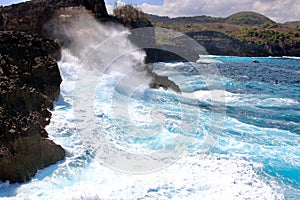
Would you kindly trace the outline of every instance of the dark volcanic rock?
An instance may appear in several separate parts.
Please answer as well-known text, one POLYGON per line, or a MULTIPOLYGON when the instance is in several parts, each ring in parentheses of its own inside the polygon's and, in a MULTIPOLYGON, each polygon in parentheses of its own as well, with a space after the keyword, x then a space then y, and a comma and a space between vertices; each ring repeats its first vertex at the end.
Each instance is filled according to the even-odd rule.
POLYGON ((157 73, 152 73, 153 80, 152 81, 149 85, 150 89, 151 88, 157 89, 162 88, 166 90, 169 89, 175 91, 173 92, 181 93, 181 91, 179 87, 176 83, 172 81, 166 76, 162 76, 155 74, 157 73))
POLYGON ((152 80, 149 85, 150 88, 157 89, 162 88, 166 90, 169 89, 175 92, 180 93, 181 93, 181 91, 178 85, 167 77, 168 76, 161 76, 155 73, 152 68, 147 65, 144 68, 144 69, 148 74, 148 75, 152 77, 152 80))
POLYGON ((85 6, 89 10, 90 10, 98 17, 104 18, 109 17, 106 9, 104 0, 32 0, 32 1, 16 4, 11 5, 6 7, 0 8, 0 30, 10 30, 27 31, 34 32, 40 34, 45 34, 43 27, 46 22, 51 19, 54 13, 58 10, 62 8, 73 7, 85 6))
POLYGON ((53 101, 58 98, 60 88, 61 78, 57 64, 57 61, 61 58, 60 46, 52 40, 42 38, 41 36, 49 37, 48 33, 44 26, 58 11, 67 8, 81 7, 82 6, 91 11, 90 13, 101 19, 109 17, 106 10, 104 0, 33 0, 31 1, 0 8, 0 100, 0 180, 14 182, 23 182, 28 180, 39 170, 65 158, 65 151, 62 147, 47 139, 48 135, 44 127, 50 123, 51 114, 48 109, 53 107, 53 101))
POLYGON ((299 41, 294 43, 295 44, 288 44, 281 41, 279 43, 273 44, 266 44, 263 46, 266 51, 267 51, 270 56, 294 56, 299 57, 300 55, 300 43, 299 41))
POLYGON ((60 160, 64 159, 65 153, 64 149, 47 139, 48 134, 45 130, 45 126, 49 124, 51 115, 48 109, 53 107, 53 101, 58 97, 60 88, 61 78, 56 61, 60 58, 60 48, 58 44, 50 40, 41 38, 34 34, 30 34, 22 32, 0 32, 0 118, 0 179, 12 182, 22 182, 27 180, 40 169, 55 163, 60 160))
POLYGON ((81 4, 84 5, 87 10, 91 10, 96 16, 98 18, 108 18, 109 16, 107 12, 104 0, 81 0, 81 4))

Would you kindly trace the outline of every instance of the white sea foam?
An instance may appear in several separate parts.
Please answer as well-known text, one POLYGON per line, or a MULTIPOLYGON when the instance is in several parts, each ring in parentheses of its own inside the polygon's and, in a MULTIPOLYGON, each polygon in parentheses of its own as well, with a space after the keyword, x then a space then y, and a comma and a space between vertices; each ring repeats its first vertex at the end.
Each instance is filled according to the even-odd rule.
POLYGON ((202 64, 206 64, 217 63, 221 63, 223 62, 215 59, 211 59, 215 57, 203 57, 199 56, 201 57, 195 62, 202 64))
POLYGON ((18 188, 17 195, 14 199, 87 199, 92 199, 96 197, 100 199, 197 199, 200 197, 206 199, 283 199, 283 195, 275 190, 256 174, 262 169, 262 165, 255 163, 242 160, 238 158, 230 158, 222 156, 211 155, 207 157, 194 155, 180 160, 175 164, 167 169, 153 174, 141 175, 134 175, 122 174, 108 169, 100 165, 96 162, 92 162, 83 167, 68 167, 66 163, 60 165, 52 175, 46 177, 42 180, 34 179, 28 184, 18 188))
MULTIPOLYGON (((43 170, 39 171, 32 181, 26 184, 17 184, 13 185, 1 184, 2 189, 12 196, 6 199, 98 199, 179 199, 218 199, 283 199, 283 195, 276 182, 271 184, 258 174, 264 165, 246 160, 237 156, 231 155, 209 154, 211 155, 202 154, 201 147, 202 139, 195 139, 193 150, 169 167, 160 171, 153 173, 141 175, 133 175, 121 173, 110 169, 102 165, 89 154, 91 154, 80 137, 80 131, 76 131, 76 127, 73 116, 72 103, 73 86, 74 80, 85 77, 76 77, 76 71, 78 64, 78 60, 66 51, 63 51, 63 59, 59 64, 60 69, 63 77, 62 90, 62 96, 66 101, 62 101, 52 112, 53 114, 51 123, 47 128, 51 138, 64 147, 67 151, 67 155, 66 160, 43 170)), ((108 113, 111 108, 109 92, 113 84, 111 84, 112 76, 104 76, 99 85, 99 91, 102 91, 102 100, 107 100, 101 103, 102 107, 98 107, 96 102, 96 113, 108 113)), ((135 107, 136 111, 132 114, 134 119, 139 123, 147 122, 147 116, 144 121, 139 121, 139 114, 149 114, 149 109, 139 104, 139 101, 132 100, 131 106, 135 107)), ((206 100, 209 95, 209 91, 206 92, 200 91, 194 94, 198 98, 206 100)), ((233 94, 224 92, 225 96, 236 96, 233 94)), ((159 90, 154 93, 164 93, 165 91, 159 90)), ((189 94, 183 94, 185 97, 190 98, 189 94)), ((140 147, 136 146, 138 152, 140 147)), ((109 122, 105 125, 110 126, 109 122)), ((239 125, 233 125, 235 128, 239 125)), ((112 130, 111 134, 115 134, 112 130)))
POLYGON ((174 67, 183 66, 184 64, 184 62, 178 62, 174 63, 158 63, 159 65, 163 64, 165 66, 170 67, 174 67))
POLYGON ((232 105, 239 107, 239 106, 256 107, 265 107, 263 108, 272 107, 286 107, 299 106, 300 103, 295 99, 285 98, 274 98, 269 96, 271 95, 267 95, 259 94, 261 95, 249 94, 242 94, 229 92, 225 90, 200 90, 190 93, 184 93, 183 94, 178 96, 183 97, 181 102, 194 102, 193 105, 197 105, 197 100, 201 102, 211 103, 212 101, 220 102, 232 105))
POLYGON ((300 58, 300 57, 288 56, 283 56, 283 58, 295 59, 299 60, 300 58))

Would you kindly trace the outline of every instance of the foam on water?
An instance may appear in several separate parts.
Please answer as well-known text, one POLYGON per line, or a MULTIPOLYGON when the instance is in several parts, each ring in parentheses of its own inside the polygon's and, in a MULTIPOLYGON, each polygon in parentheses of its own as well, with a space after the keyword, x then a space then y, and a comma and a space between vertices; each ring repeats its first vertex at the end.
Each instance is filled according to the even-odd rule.
MULTIPOLYGON (((199 131, 200 136, 195 135, 193 145, 186 155, 167 168, 157 172, 143 175, 131 175, 118 172, 101 165, 91 154, 81 139, 74 122, 71 97, 73 93, 75 80, 82 77, 76 77, 76 68, 78 64, 78 60, 67 52, 63 50, 63 59, 59 64, 63 79, 61 96, 54 109, 51 124, 47 129, 52 139, 63 146, 67 151, 67 156, 65 160, 44 170, 39 171, 35 177, 27 184, 0 184, 1 196, 10 199, 90 199, 96 198, 107 199, 191 199, 234 199, 283 199, 283 190, 275 179, 263 172, 264 164, 246 157, 240 156, 242 148, 245 155, 258 152, 248 151, 246 146, 255 144, 246 144, 231 137, 224 137, 220 139, 216 148, 225 151, 233 150, 232 153, 221 154, 217 152, 208 155, 202 153, 203 133, 208 130, 199 131), (230 143, 229 147, 224 143, 230 143)), ((109 128, 111 104, 110 99, 111 81, 114 75, 107 75, 101 82, 97 90, 101 93, 101 97, 95 97, 96 114, 106 113, 98 118, 108 129, 113 136, 118 138, 118 133, 109 128)), ((133 121, 139 125, 147 124, 147 121, 151 119, 146 117, 144 122, 140 118, 140 114, 149 114, 149 108, 144 106, 148 103, 144 100, 145 104, 141 104, 141 100, 131 99, 131 105, 134 111, 132 115, 133 121)), ((242 127, 238 132, 258 129, 247 125, 231 119, 225 127, 242 127)), ((152 93, 158 95, 164 95, 165 91, 161 90, 152 93)), ((198 98, 209 94, 198 91, 198 98)), ((136 150, 141 152, 140 146, 136 146, 136 150)), ((234 94, 225 93, 228 97, 234 94)), ((150 147, 158 143, 150 143, 150 147)), ((142 89, 141 94, 148 89, 142 89)), ((259 154, 265 151, 260 150, 259 154)), ((263 130, 259 129, 263 135, 263 130)))
POLYGON ((108 169, 96 162, 91 162, 85 166, 70 167, 61 164, 55 172, 41 180, 38 179, 39 175, 27 185, 18 188, 16 197, 11 198, 18 199, 90 199, 96 198, 107 199, 192 199, 200 197, 204 199, 283 199, 283 195, 273 190, 278 187, 274 181, 272 187, 259 177, 257 172, 261 171, 262 166, 258 164, 237 158, 222 157, 214 155, 206 157, 199 155, 194 155, 179 161, 175 164, 167 169, 153 174, 141 175, 134 175, 122 174, 108 169))

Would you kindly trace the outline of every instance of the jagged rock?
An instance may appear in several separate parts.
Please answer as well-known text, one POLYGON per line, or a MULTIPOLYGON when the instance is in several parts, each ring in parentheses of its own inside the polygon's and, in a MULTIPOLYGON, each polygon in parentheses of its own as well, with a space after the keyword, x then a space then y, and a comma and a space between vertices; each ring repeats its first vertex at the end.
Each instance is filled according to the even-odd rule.
POLYGON ((161 76, 154 73, 153 74, 153 81, 149 84, 150 88, 152 88, 157 89, 161 87, 166 90, 169 89, 174 91, 178 93, 181 93, 181 91, 179 87, 176 83, 172 81, 166 76, 161 76))
POLYGON ((12 183, 17 182, 23 182, 29 180, 29 178, 35 174, 38 169, 44 168, 50 165, 50 164, 54 164, 58 161, 63 159, 65 155, 65 151, 61 148, 60 148, 50 140, 43 138, 38 135, 35 135, 30 137, 19 137, 7 145, 0 144, 0 176, 2 180, 8 180, 12 183))
POLYGON ((9 91, 10 87, 21 86, 25 84, 34 88, 38 91, 48 96, 54 101, 59 95, 61 79, 58 67, 56 62, 60 59, 61 55, 60 50, 60 46, 56 43, 50 40, 40 38, 35 34, 28 34, 21 32, 9 32, 5 31, 0 33, 0 56, 1 61, 0 66, 5 76, 1 76, 1 94, 5 91, 9 91), (9 80, 5 81, 8 77, 9 80))
POLYGON ((51 19, 54 13, 58 10, 62 8, 73 7, 85 6, 86 9, 91 11, 98 17, 104 18, 109 16, 106 9, 104 0, 33 0, 27 2, 16 4, 11 5, 6 7, 0 8, 0 30, 10 30, 27 31, 45 35, 46 33, 43 27, 46 22, 51 19))
POLYGON ((107 18, 109 17, 105 4, 104 0, 83 0, 82 2, 82 6, 83 4, 87 10, 92 10, 93 13, 95 13, 96 17, 101 18, 107 18))
POLYGON ((161 76, 153 72, 152 68, 147 65, 144 68, 144 69, 152 78, 152 80, 150 84, 149 85, 150 88, 157 89, 162 88, 166 90, 169 89, 175 91, 173 92, 181 93, 181 91, 178 85, 167 77, 168 76, 161 76))
POLYGON ((58 98, 60 87, 61 79, 58 67, 56 62, 60 57, 60 48, 58 44, 52 41, 39 37, 35 34, 11 31, 0 32, 0 125, 0 180, 8 180, 11 182, 22 182, 28 180, 38 170, 55 163, 60 160, 64 159, 65 153, 64 149, 60 146, 47 139, 48 135, 44 127, 50 123, 51 114, 48 109, 53 107, 53 101, 58 98))

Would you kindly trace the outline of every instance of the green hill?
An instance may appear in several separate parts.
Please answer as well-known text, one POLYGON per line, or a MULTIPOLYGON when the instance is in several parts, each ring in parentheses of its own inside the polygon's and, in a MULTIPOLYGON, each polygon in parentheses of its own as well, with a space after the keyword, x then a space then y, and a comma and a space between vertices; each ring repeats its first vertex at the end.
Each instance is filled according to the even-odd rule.
POLYGON ((274 24, 276 23, 264 15, 254 12, 240 12, 235 14, 228 16, 230 17, 225 18, 225 22, 228 23, 240 25, 255 25, 270 24, 274 24))

